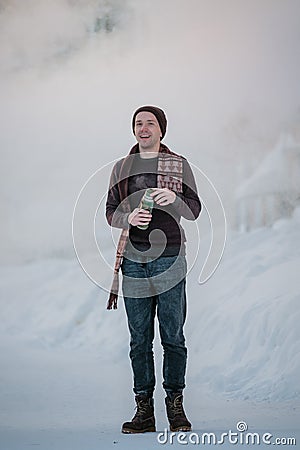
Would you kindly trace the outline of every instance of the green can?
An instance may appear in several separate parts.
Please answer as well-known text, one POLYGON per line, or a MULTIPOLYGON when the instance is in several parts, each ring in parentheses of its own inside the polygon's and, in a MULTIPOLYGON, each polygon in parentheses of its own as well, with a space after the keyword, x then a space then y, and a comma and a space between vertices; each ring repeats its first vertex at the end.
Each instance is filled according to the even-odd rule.
MULTIPOLYGON (((151 214, 154 205, 154 201, 152 197, 150 195, 153 191, 153 189, 151 188, 146 189, 146 190, 142 199, 139 206, 140 209, 148 210, 151 214)), ((145 230, 148 228, 149 224, 145 225, 138 225, 137 228, 144 230, 145 230)))

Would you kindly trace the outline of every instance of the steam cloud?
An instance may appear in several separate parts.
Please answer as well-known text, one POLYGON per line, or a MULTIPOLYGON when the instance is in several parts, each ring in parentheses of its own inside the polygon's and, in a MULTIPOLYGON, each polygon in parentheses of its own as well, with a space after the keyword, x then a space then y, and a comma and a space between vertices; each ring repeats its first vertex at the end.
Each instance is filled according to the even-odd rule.
MULTIPOLYGON (((1 0, 0 5, 0 86, 1 90, 0 117, 1 178, 2 186, 0 196, 2 211, 0 231, 4 243, 0 258, 3 263, 48 256, 73 256, 71 229, 72 210, 78 193, 86 180, 97 168, 127 153, 134 140, 130 129, 131 116, 136 107, 147 103, 156 104, 165 109, 169 123, 168 132, 164 142, 173 150, 186 156, 210 177, 222 198, 230 222, 234 208, 234 192, 238 185, 237 167, 241 164, 250 173, 274 144, 282 130, 290 130, 299 138, 300 99, 299 82, 300 3, 296 0, 270 0, 247 3, 234 0, 219 2, 166 0, 162 2, 77 0, 36 1, 1 0)), ((98 192, 106 190, 108 175, 98 192)))

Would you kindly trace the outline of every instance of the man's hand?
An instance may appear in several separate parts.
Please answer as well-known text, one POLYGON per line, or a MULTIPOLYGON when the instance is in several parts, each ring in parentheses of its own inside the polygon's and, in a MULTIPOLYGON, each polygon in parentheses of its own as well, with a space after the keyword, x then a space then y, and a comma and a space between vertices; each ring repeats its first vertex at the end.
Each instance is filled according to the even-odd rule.
POLYGON ((154 188, 152 193, 150 194, 153 198, 156 203, 161 206, 166 206, 173 203, 175 201, 176 197, 176 193, 166 188, 154 188))
POLYGON ((151 220, 152 216, 150 212, 147 210, 142 209, 138 208, 136 208, 129 214, 128 219, 128 223, 133 226, 144 225, 148 225, 151 220))

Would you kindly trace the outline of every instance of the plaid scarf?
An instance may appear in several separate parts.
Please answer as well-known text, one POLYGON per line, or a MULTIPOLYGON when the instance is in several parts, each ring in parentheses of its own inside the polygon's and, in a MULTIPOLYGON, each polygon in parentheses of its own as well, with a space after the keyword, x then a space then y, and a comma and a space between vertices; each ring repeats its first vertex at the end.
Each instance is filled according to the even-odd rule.
MULTIPOLYGON (((159 149, 157 175, 157 188, 167 188, 176 192, 182 193, 183 162, 182 157, 170 151, 167 146, 161 144, 159 149)), ((107 309, 117 309, 117 303, 119 287, 119 270, 121 266, 125 249, 129 236, 129 229, 123 229, 120 236, 118 243, 114 268, 114 273, 113 280, 107 305, 107 309)), ((120 171, 118 187, 121 201, 125 200, 128 195, 128 179, 132 165, 133 160, 130 156, 139 152, 138 143, 131 150, 128 156, 124 158, 120 171)), ((124 201, 124 206, 124 212, 131 212, 129 202, 124 201)))

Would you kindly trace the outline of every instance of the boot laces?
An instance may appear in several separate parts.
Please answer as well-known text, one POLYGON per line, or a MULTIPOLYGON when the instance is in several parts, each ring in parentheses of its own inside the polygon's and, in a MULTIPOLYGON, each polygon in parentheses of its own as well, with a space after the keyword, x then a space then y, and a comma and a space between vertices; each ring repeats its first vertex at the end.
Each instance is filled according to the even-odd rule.
POLYGON ((174 415, 182 415, 184 414, 182 402, 182 398, 179 396, 174 399, 175 400, 171 403, 171 407, 174 415))
POLYGON ((149 405, 147 401, 141 400, 142 401, 138 401, 136 408, 135 406, 136 412, 134 418, 139 418, 144 416, 148 411, 149 405))

